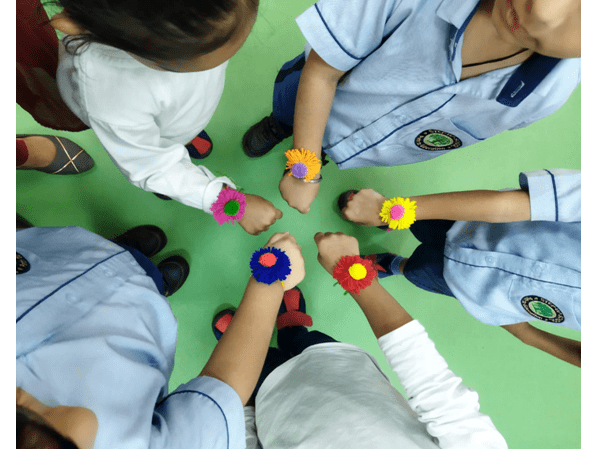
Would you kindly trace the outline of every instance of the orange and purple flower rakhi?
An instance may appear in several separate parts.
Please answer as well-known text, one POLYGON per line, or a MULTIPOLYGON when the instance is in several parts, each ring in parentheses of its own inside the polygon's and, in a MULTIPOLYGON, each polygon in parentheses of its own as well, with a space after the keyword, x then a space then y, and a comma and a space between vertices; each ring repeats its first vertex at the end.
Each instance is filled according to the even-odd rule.
POLYGON ((361 289, 368 287, 377 275, 377 272, 372 261, 368 259, 361 258, 360 256, 343 256, 338 262, 333 272, 333 278, 337 280, 340 285, 348 292, 359 295, 361 289))
POLYGON ((321 166, 321 162, 313 152, 305 149, 294 149, 284 152, 287 159, 286 169, 291 171, 287 174, 290 176, 308 181, 314 178, 315 175, 320 172, 321 166))
POLYGON ((395 197, 384 202, 379 216, 383 222, 388 223, 388 232, 395 229, 401 230, 409 228, 416 220, 415 213, 416 205, 416 201, 410 201, 410 198, 395 197))
POLYGON ((284 281, 291 272, 290 260, 284 251, 274 247, 266 247, 255 251, 251 257, 250 266, 253 276, 258 282, 262 283, 271 284, 277 281, 284 281))
POLYGON ((210 208, 218 224, 221 225, 229 221, 233 224, 237 221, 243 218, 246 206, 245 195, 238 191, 225 186, 220 192, 217 199, 210 208))

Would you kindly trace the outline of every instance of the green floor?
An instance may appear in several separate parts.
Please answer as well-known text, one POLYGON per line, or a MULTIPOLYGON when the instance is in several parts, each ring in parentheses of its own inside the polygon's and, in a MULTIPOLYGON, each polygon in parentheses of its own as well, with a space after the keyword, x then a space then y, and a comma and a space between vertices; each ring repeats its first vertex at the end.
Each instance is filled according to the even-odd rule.
MULTIPOLYGON (((169 300, 179 323, 178 345, 171 389, 197 375, 216 344, 209 325, 214 314, 226 305, 238 305, 249 275, 248 262, 251 252, 264 244, 272 233, 290 231, 303 247, 307 276, 301 284, 316 329, 366 349, 377 358, 397 389, 404 392, 388 366, 360 309, 340 289, 317 262, 313 235, 318 231, 340 231, 358 237, 363 254, 388 250, 408 256, 418 244, 408 231, 390 233, 359 227, 341 219, 334 205, 338 194, 348 189, 369 187, 387 195, 408 196, 447 191, 517 187, 518 172, 544 168, 580 168, 580 89, 576 90, 568 102, 555 114, 527 128, 505 134, 427 162, 407 166, 339 171, 332 162, 323 169, 324 182, 308 216, 291 209, 280 196, 277 186, 284 161, 283 151, 291 146, 290 138, 262 159, 247 159, 239 145, 245 129, 271 111, 272 82, 280 66, 303 50, 304 40, 293 20, 313 1, 278 2, 262 0, 258 20, 244 47, 230 60, 224 94, 215 115, 206 129, 214 141, 214 151, 205 164, 214 172, 226 173, 249 193, 256 193, 272 201, 285 215, 265 234, 250 237, 239 225, 219 227, 211 216, 173 201, 163 201, 129 184, 113 164, 92 130, 79 133, 55 133, 38 125, 27 113, 17 107, 17 133, 52 133, 67 136, 85 148, 95 158, 96 168, 82 175, 61 177, 35 172, 16 172, 16 211, 38 226, 80 226, 108 237, 140 224, 156 224, 164 229, 170 241, 156 262, 172 254, 183 254, 191 263, 191 274, 184 287, 169 300)), ((452 370, 480 395, 481 411, 489 415, 512 449, 580 449, 580 369, 524 345, 498 327, 487 326, 468 315, 456 300, 426 292, 397 277, 381 281, 384 286, 416 318, 422 322, 452 370)), ((548 325, 541 328, 579 340, 580 332, 548 325)))

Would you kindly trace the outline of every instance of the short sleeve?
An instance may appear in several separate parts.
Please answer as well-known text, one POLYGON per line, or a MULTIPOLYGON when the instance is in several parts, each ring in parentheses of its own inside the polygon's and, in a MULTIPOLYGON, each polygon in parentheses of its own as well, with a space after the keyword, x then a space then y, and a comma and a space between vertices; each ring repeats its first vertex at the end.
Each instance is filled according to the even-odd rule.
POLYGON ((150 445, 150 449, 177 448, 245 449, 245 422, 242 404, 238 395, 231 387, 215 378, 200 376, 187 383, 180 386, 157 404, 153 415, 150 445))
POLYGON ((347 71, 356 65, 379 46, 396 20, 393 14, 400 0, 321 0, 307 10, 297 18, 297 24, 311 47, 330 65, 338 70, 347 71))
POLYGON ((548 169, 521 173, 518 178, 521 189, 528 191, 531 205, 531 221, 540 221, 581 222, 581 172, 577 170, 565 169, 548 169))

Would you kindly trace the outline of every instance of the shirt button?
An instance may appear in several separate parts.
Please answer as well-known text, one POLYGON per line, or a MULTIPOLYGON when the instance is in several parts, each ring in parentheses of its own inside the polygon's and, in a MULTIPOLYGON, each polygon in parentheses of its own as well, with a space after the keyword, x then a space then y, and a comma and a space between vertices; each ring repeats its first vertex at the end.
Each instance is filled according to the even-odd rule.
POLYGON ((65 297, 66 301, 71 304, 76 302, 77 300, 76 296, 72 294, 67 294, 65 297))
POLYGON ((364 141, 358 137, 354 139, 355 145, 360 148, 364 147, 364 141))
POLYGON ((114 272, 108 269, 105 269, 104 272, 105 275, 109 277, 110 277, 114 276, 114 272))
POLYGON ((495 259, 494 257, 490 256, 486 256, 486 258, 485 258, 487 263, 493 263, 495 259))
POLYGON ((404 115, 400 115, 399 117, 398 115, 398 120, 402 123, 406 123, 408 121, 408 117, 404 115))

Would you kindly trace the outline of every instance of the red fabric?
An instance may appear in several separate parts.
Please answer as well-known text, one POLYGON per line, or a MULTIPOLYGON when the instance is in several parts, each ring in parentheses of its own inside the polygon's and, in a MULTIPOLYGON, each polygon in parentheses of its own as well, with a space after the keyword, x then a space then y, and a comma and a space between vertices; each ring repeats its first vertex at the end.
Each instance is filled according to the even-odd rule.
POLYGON ((219 331, 223 333, 225 332, 233 317, 233 315, 229 313, 220 318, 215 324, 215 328, 219 331))
POLYGON ((372 262, 372 263, 375 269, 379 270, 377 271, 387 272, 382 266, 376 263, 376 261, 377 259, 375 254, 371 254, 373 255, 368 255, 363 258, 369 260, 372 262))
POLYGON ((277 329, 281 329, 285 327, 298 326, 306 326, 308 327, 313 325, 312 318, 308 315, 302 312, 298 311, 289 311, 278 316, 276 323, 277 329))
POLYGON ((17 0, 16 5, 16 101, 25 110, 32 115, 35 120, 43 126, 55 129, 71 131, 79 131, 88 129, 68 108, 61 98, 56 83, 56 74, 58 62, 58 41, 56 33, 49 23, 49 19, 39 0, 17 0))
POLYGON ((16 165, 17 167, 22 165, 27 161, 28 157, 28 151, 27 146, 23 140, 17 139, 16 140, 16 165))
POLYGON ((197 150, 200 155, 207 153, 210 149, 212 145, 209 141, 198 136, 197 136, 191 141, 191 145, 193 145, 197 150))
POLYGON ((296 290, 292 289, 285 292, 283 299, 287 312, 279 315, 276 322, 277 329, 281 329, 285 327, 296 326, 312 326, 312 318, 308 315, 299 311, 300 301, 300 293, 296 290))

